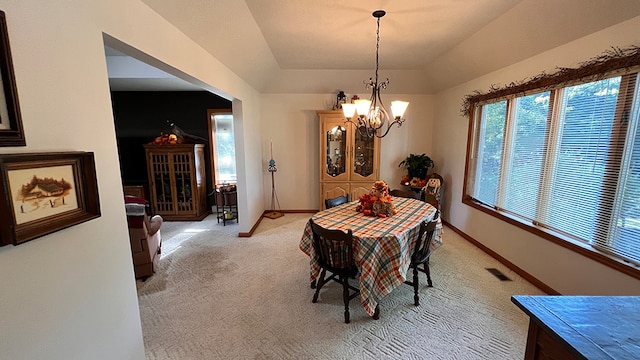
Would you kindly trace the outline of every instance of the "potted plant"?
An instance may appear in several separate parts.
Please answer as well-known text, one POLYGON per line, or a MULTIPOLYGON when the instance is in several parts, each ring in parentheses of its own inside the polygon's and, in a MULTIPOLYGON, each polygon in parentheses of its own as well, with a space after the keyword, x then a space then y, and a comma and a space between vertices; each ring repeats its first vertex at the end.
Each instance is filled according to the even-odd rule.
POLYGON ((430 157, 423 153, 419 155, 415 154, 411 154, 402 161, 400 162, 398 166, 407 168, 409 179, 415 178, 422 179, 426 179, 427 174, 429 170, 434 167, 434 162, 430 157))

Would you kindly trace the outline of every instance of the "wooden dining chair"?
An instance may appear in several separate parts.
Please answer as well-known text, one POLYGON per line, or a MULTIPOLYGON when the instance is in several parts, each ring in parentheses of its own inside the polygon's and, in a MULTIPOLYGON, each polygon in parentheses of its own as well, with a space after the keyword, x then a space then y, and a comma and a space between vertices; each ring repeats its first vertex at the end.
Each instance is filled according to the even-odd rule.
POLYGON ((358 271, 354 261, 352 247, 353 237, 351 229, 346 232, 339 230, 330 230, 322 227, 310 220, 313 238, 313 245, 318 258, 318 262, 322 270, 318 282, 313 298, 312 302, 316 303, 318 299, 319 293, 322 287, 331 280, 333 280, 343 285, 344 317, 346 323, 350 323, 349 304, 350 300, 359 295, 359 289, 349 284, 349 278, 355 277, 358 271), (325 279, 326 271, 328 270, 332 275, 325 279), (350 290, 355 291, 350 294, 350 290))
POLYGON ((420 194, 413 191, 408 190, 410 191, 395 189, 389 192, 389 195, 396 197, 411 198, 416 199, 420 199, 420 194))
POLYGON ((419 235, 412 254, 410 263, 410 267, 413 271, 413 281, 405 281, 406 284, 414 287, 414 305, 419 307, 419 297, 418 293, 419 289, 418 270, 426 274, 428 287, 432 287, 433 286, 430 274, 429 260, 432 252, 431 249, 431 245, 435 231, 439 216, 439 211, 437 211, 432 220, 422 222, 420 226, 419 235), (423 269, 418 268, 422 263, 423 269))
POLYGON ((328 209, 336 206, 342 204, 350 202, 350 196, 348 193, 347 195, 335 197, 336 198, 325 199, 325 208, 328 209))

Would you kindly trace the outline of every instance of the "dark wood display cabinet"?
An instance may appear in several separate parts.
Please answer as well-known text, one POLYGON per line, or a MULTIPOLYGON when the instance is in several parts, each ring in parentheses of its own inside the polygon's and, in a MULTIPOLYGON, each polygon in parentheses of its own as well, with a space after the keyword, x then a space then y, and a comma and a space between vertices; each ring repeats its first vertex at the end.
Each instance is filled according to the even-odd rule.
POLYGON ((204 144, 183 144, 163 145, 147 144, 145 146, 149 183, 149 189, 151 205, 154 213, 160 215, 166 220, 202 220, 210 213, 207 209, 204 160, 204 144))

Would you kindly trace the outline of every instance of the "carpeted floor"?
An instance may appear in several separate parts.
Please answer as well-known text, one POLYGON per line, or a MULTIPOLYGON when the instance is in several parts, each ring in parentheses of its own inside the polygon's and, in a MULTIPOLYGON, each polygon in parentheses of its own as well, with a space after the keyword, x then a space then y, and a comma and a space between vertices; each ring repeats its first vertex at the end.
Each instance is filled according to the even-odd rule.
POLYGON ((309 214, 288 214, 278 219, 264 219, 251 238, 238 238, 236 225, 221 226, 212 215, 200 222, 166 222, 161 229, 164 241, 159 270, 145 282, 138 281, 139 302, 147 359, 497 359, 523 359, 529 318, 509 301, 513 294, 542 294, 544 293, 445 227, 444 245, 431 256, 431 269, 434 287, 428 289, 423 273, 421 277, 420 307, 413 306, 413 287, 401 286, 381 301, 381 317, 377 322, 368 316, 356 298, 350 302, 351 324, 344 324, 341 286, 334 282, 324 287, 316 304, 310 302, 314 291, 308 286, 309 258, 297 247, 309 214), (497 268, 512 281, 501 281, 485 268, 497 268))

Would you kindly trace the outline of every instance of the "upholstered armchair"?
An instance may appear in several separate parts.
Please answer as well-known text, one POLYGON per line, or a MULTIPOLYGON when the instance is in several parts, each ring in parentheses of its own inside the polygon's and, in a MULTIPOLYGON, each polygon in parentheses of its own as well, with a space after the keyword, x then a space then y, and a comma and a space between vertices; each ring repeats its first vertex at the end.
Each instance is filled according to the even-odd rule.
POLYGON ((125 196, 125 205, 126 209, 132 255, 134 266, 135 277, 145 279, 150 276, 156 271, 161 252, 161 246, 162 240, 160 230, 163 220, 160 215, 149 216, 149 211, 148 202, 143 199, 131 196, 125 196))

